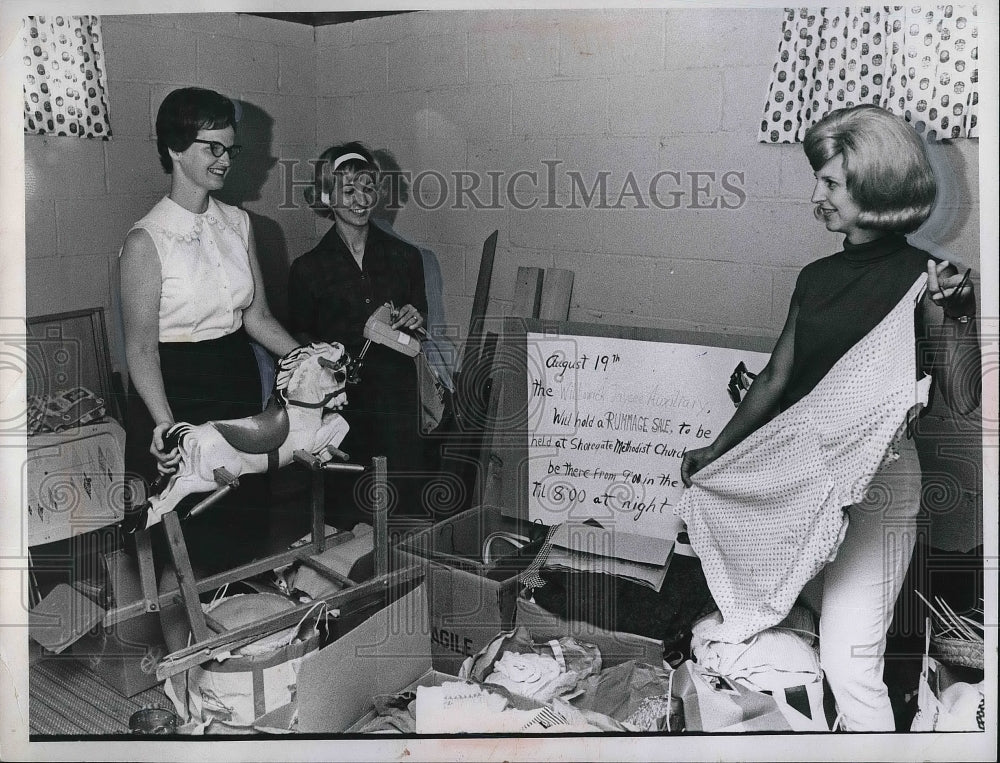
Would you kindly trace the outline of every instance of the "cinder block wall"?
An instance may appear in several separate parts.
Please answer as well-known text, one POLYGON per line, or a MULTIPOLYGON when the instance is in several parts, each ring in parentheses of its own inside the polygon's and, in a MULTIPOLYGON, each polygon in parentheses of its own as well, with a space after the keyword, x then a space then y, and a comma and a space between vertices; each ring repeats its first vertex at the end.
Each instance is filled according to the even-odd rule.
MULTIPOLYGON (((491 316, 510 312, 516 266, 560 267, 575 271, 571 320, 776 337, 783 323, 797 273, 805 263, 839 250, 842 238, 826 231, 812 216, 813 175, 800 146, 758 144, 757 131, 780 35, 781 8, 675 10, 442 12, 399 15, 317 30, 318 140, 321 146, 352 138, 391 151, 413 178, 432 171, 445 175, 453 190, 439 210, 422 210, 411 200, 395 221, 398 232, 436 251, 442 267, 448 320, 464 333, 468 323, 483 240, 496 228, 500 233, 490 306, 491 316), (608 207, 621 200, 624 208, 587 208, 578 188, 574 210, 570 173, 576 171, 588 189, 607 171, 608 207), (468 194, 458 199, 454 172, 480 178, 479 197, 495 208, 475 209, 468 194), (652 178, 664 171, 675 172, 656 187, 667 210, 655 208, 647 192, 652 178), (742 173, 738 195, 727 190, 720 181, 729 172, 742 173), (537 184, 523 177, 507 195, 506 184, 518 171, 538 173, 537 184), (490 192, 490 173, 502 173, 501 204, 490 192), (630 170, 648 207, 642 209, 626 180, 630 170)), ((919 443, 925 476, 926 532, 938 548, 968 549, 982 542, 982 458, 978 425, 957 419, 939 399, 920 423, 919 443)), ((942 187, 936 213, 911 240, 938 255, 979 269, 978 140, 962 140, 930 147, 942 187)), ((438 203, 439 184, 428 174, 421 185, 428 207, 438 203)))
MULTIPOLYGON (((287 183, 309 179, 308 161, 333 142, 354 138, 390 152, 415 181, 426 210, 411 198, 394 222, 398 233, 435 251, 442 267, 447 321, 461 334, 467 327, 483 240, 495 229, 501 231, 489 312, 498 317, 511 310, 514 276, 519 265, 568 268, 576 274, 570 318, 580 321, 777 336, 800 267, 840 246, 811 215, 812 176, 800 146, 757 144, 756 134, 781 25, 781 9, 419 12, 318 28, 233 14, 104 16, 113 140, 26 137, 28 314, 33 315, 103 305, 110 311, 116 366, 122 367, 114 290, 114 263, 126 231, 169 187, 156 158, 153 124, 156 106, 172 87, 194 84, 215 88, 248 104, 238 139, 248 147, 227 184, 225 200, 240 202, 252 215, 273 308, 283 316, 288 263, 316 243, 329 225, 302 207, 301 188, 287 183), (608 208, 583 202, 605 172, 608 208), (648 186, 662 172, 657 188, 661 210, 652 204, 648 186), (455 186, 471 187, 479 179, 477 190, 459 196, 455 186)), ((955 420, 939 402, 921 425, 924 469, 939 485, 934 541, 944 548, 966 548, 982 539, 979 433, 955 420)), ((926 249, 979 269, 978 140, 931 147, 943 181, 940 208, 914 239, 926 249)))
POLYGON ((245 146, 220 197, 250 212, 272 308, 282 313, 289 260, 314 244, 316 215, 305 209, 281 209, 284 191, 278 160, 284 157, 312 158, 316 150, 316 60, 312 27, 233 13, 107 16, 100 17, 105 40, 112 138, 108 141, 26 135, 26 245, 27 311, 30 316, 101 306, 107 311, 115 367, 124 368, 117 301, 117 255, 128 229, 169 191, 169 178, 160 167, 155 141, 155 113, 164 96, 176 87, 196 85, 215 89, 243 102, 243 117, 236 140, 245 146))
MULTIPOLYGON (((471 307, 482 242, 494 228, 500 233, 490 312, 499 315, 510 309, 517 265, 569 268, 575 272, 572 320, 773 335, 781 329, 797 271, 806 263, 838 249, 841 241, 812 218, 812 172, 799 145, 760 145, 756 136, 781 27, 782 9, 680 10, 424 12, 375 19, 317 29, 318 141, 324 145, 352 137, 391 151, 414 178, 431 171, 445 175, 453 192, 439 209, 423 210, 412 200, 398 215, 396 230, 436 251, 443 267, 448 318, 464 330, 471 307), (469 194, 457 199, 455 173, 471 173, 482 182, 475 194, 492 206, 489 172, 502 173, 501 209, 474 209, 469 194), (585 208, 578 188, 576 209, 570 209, 573 171, 590 187, 606 171, 609 207, 626 191, 618 209, 585 208), (665 170, 680 176, 662 176, 657 188, 660 202, 675 209, 656 209, 647 193, 652 179, 665 170), (538 183, 521 176, 510 199, 505 186, 517 171, 537 173, 538 183), (631 171, 648 208, 640 208, 626 177, 631 171), (739 194, 725 189, 721 178, 730 171, 743 176, 728 178, 739 194)), ((939 217, 949 225, 932 225, 920 243, 978 268, 977 140, 933 147, 936 161, 949 169, 949 195, 939 217)), ((427 174, 420 185, 427 207, 439 201, 439 181, 427 174)))

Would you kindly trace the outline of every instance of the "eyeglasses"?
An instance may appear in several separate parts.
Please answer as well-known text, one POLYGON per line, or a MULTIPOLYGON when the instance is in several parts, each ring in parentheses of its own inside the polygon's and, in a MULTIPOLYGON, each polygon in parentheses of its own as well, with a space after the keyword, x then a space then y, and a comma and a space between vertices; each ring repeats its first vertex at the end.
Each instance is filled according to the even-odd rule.
POLYGON ((213 156, 219 158, 224 154, 228 153, 230 159, 234 159, 242 150, 242 145, 236 144, 227 147, 223 143, 216 141, 211 141, 200 139, 195 139, 191 142, 208 145, 213 156))

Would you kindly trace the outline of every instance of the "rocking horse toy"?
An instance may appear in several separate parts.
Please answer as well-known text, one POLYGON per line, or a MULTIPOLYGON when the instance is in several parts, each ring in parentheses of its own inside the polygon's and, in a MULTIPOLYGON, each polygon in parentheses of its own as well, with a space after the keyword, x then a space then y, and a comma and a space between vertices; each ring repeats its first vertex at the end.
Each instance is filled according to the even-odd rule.
POLYGON ((122 528, 127 532, 154 526, 184 498, 194 493, 214 491, 218 494, 231 488, 242 474, 263 472, 290 464, 296 451, 306 451, 325 463, 337 458, 346 462, 348 456, 337 448, 349 431, 349 425, 338 412, 347 404, 346 385, 352 364, 343 346, 338 343, 313 343, 293 350, 279 360, 274 392, 264 412, 246 418, 209 422, 196 426, 180 421, 166 431, 164 439, 166 448, 179 448, 180 462, 161 490, 127 515, 122 528))

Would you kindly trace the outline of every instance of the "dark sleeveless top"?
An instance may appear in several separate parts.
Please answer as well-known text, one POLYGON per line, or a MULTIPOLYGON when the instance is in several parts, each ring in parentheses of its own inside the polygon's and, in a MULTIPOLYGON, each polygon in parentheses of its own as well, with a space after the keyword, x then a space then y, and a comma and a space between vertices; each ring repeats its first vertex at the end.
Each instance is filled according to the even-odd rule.
MULTIPOLYGON (((781 408, 786 409, 809 393, 843 355, 882 321, 926 269, 928 259, 936 259, 924 251, 910 246, 902 234, 890 233, 874 241, 859 245, 845 243, 842 251, 806 265, 799 274, 792 300, 798 307, 794 338, 794 357, 791 375, 781 401, 781 408)), ((917 337, 924 335, 919 309, 917 315, 917 337)))

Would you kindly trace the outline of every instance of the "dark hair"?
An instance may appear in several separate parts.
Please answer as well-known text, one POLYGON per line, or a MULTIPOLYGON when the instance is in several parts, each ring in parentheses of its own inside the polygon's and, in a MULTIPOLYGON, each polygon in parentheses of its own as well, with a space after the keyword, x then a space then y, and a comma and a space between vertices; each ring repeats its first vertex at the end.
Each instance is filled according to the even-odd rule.
POLYGON ((379 178, 379 166, 370 150, 361 142, 353 141, 332 146, 323 151, 314 165, 314 186, 305 190, 305 196, 307 203, 316 208, 325 208, 326 206, 321 200, 322 194, 332 192, 334 177, 332 168, 337 159, 346 154, 357 154, 364 158, 349 158, 337 166, 336 175, 348 171, 356 173, 367 171, 371 173, 377 185, 379 178))
POLYGON ((920 226, 930 215, 936 195, 936 183, 923 141, 912 127, 901 118, 871 104, 832 111, 808 130, 803 138, 803 146, 812 169, 816 172, 835 156, 842 155, 848 193, 861 210, 858 219, 859 226, 873 230, 911 232, 920 226))
POLYGON ((158 110, 156 121, 157 147, 161 164, 167 173, 172 173, 172 161, 167 150, 184 151, 192 144, 200 130, 210 130, 236 126, 235 106, 230 99, 212 90, 196 87, 188 87, 174 90, 165 97, 158 110))

